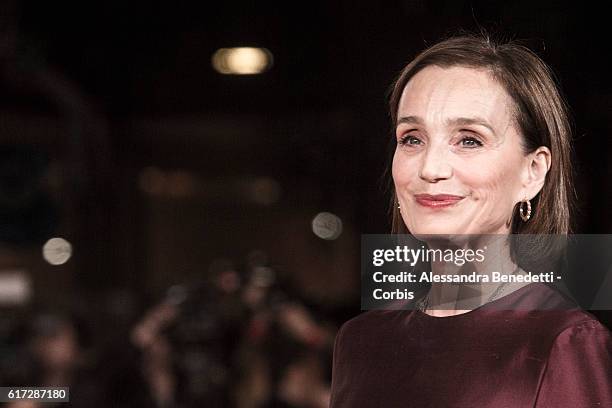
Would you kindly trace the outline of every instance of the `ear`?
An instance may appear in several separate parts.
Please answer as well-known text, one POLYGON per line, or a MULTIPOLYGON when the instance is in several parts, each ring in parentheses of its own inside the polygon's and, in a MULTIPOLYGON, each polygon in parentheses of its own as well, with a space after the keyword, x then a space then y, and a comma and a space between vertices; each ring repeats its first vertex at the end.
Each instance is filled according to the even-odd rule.
POLYGON ((551 152, 546 146, 539 146, 536 150, 525 157, 526 161, 526 166, 523 179, 523 195, 520 199, 532 199, 539 193, 543 186, 548 172, 551 166, 551 152))

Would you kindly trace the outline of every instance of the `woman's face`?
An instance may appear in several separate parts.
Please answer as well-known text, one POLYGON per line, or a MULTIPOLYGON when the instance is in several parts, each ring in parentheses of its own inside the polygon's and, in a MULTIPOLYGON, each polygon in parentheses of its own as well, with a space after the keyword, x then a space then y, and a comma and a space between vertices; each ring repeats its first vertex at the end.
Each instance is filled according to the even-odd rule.
POLYGON ((521 136, 517 130, 513 116, 513 102, 503 87, 494 80, 487 71, 462 67, 443 68, 430 66, 417 73, 407 84, 400 99, 396 132, 397 145, 393 160, 392 173, 403 220, 412 234, 509 234, 509 221, 515 204, 525 198, 532 198, 526 188, 530 175, 531 158, 523 153, 521 136))

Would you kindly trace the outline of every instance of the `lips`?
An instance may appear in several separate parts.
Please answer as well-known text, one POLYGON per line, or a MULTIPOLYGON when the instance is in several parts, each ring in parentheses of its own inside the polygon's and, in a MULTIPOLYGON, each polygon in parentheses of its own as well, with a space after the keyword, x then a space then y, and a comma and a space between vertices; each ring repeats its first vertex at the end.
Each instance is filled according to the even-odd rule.
POLYGON ((418 194, 414 196, 417 203, 422 206, 430 208, 442 208, 451 206, 462 200, 465 197, 456 195, 444 194, 433 195, 427 194, 418 194))

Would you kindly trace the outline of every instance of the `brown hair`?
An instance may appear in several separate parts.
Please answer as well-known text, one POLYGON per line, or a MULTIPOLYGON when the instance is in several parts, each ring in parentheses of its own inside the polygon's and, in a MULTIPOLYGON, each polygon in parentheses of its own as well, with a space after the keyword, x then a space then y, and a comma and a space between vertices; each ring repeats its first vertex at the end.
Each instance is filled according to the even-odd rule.
MULTIPOLYGON (((574 194, 570 162, 571 152, 571 127, 569 122, 567 105, 557 86, 551 69, 533 52, 524 46, 512 42, 496 43, 485 35, 464 35, 445 40, 434 45, 422 52, 404 68, 393 86, 389 102, 392 127, 396 126, 399 101, 405 86, 416 73, 429 66, 447 67, 458 66, 485 69, 502 85, 514 101, 514 116, 523 140, 523 148, 526 155, 541 146, 547 146, 551 152, 551 166, 541 191, 531 201, 533 212, 532 218, 524 223, 517 215, 519 203, 515 206, 511 223, 511 234, 566 234, 570 232, 570 215, 574 194)), ((398 210, 396 193, 392 187, 391 208, 393 233, 409 233, 398 210)))

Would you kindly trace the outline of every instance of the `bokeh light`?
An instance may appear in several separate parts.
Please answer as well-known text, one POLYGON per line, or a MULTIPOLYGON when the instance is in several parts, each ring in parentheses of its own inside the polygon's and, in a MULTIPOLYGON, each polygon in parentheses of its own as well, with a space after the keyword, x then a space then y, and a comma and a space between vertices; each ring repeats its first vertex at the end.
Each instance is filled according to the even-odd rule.
POLYGON ((72 245, 68 241, 64 239, 59 237, 49 239, 44 245, 43 248, 43 257, 49 264, 54 265, 61 265, 67 262, 70 258, 72 254, 72 245))
POLYGON ((342 231, 342 223, 341 219, 337 216, 331 213, 327 212, 321 212, 314 217, 312 221, 312 227, 313 233, 322 239, 329 240, 335 240, 341 235, 342 231))
POLYGON ((213 68, 218 72, 222 74, 233 75, 248 75, 259 74, 267 70, 272 66, 273 58, 271 52, 265 48, 243 47, 237 47, 235 48, 222 48, 218 50, 213 54, 212 61, 213 68))

